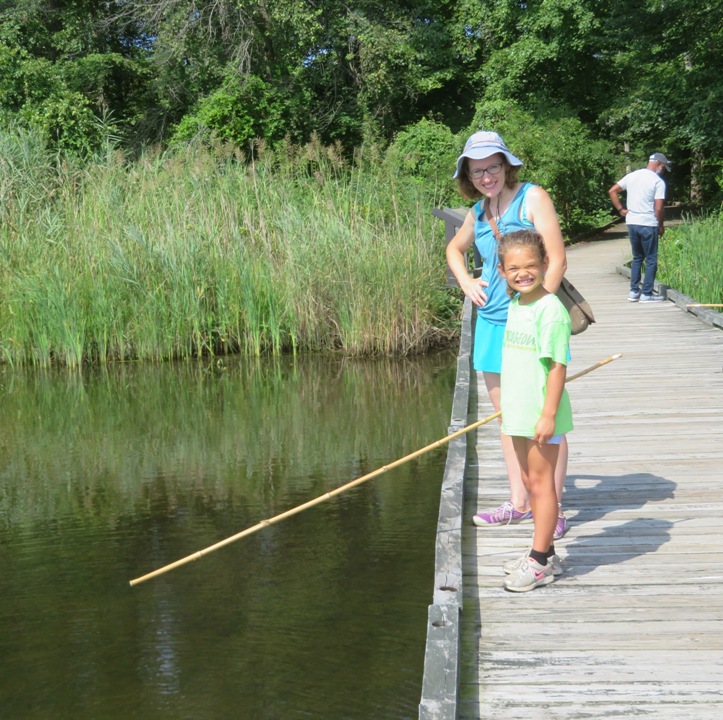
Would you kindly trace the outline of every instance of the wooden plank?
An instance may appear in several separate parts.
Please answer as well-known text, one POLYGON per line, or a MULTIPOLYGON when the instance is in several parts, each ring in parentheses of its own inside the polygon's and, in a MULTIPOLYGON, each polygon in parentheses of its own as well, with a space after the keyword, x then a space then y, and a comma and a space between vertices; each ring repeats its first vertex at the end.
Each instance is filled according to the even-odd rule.
POLYGON ((518 683, 520 670, 533 671, 538 664, 549 667, 560 684, 580 684, 625 685, 630 683, 630 668, 640 668, 637 673, 638 680, 656 684, 665 679, 694 686, 701 685, 699 667, 704 664, 723 672, 723 661, 720 653, 702 650, 692 654, 695 663, 682 662, 680 653, 670 651, 628 650, 562 651, 557 649, 546 653, 537 658, 521 658, 516 654, 508 652, 491 652, 479 654, 480 666, 478 680, 494 687, 518 683), (594 668, 596 672, 591 672, 589 668, 594 668))
MULTIPOLYGON (((524 692, 516 696, 514 701, 517 706, 529 704, 534 707, 554 707, 559 703, 570 702, 570 697, 576 697, 576 703, 584 705, 587 701, 597 699, 603 692, 608 703, 614 698, 627 704, 655 700, 663 700, 667 703, 697 701, 701 693, 720 695, 720 687, 717 683, 699 682, 676 682, 671 680, 642 683, 607 683, 603 685, 582 683, 551 689, 532 684, 525 687, 524 692)), ((492 685, 486 690, 487 702, 496 697, 505 703, 509 702, 509 686, 503 686, 498 689, 492 685)), ((718 706, 723 708, 723 699, 718 706)), ((690 714, 689 718, 698 717, 690 714)))
MULTIPOLYGON (((723 703, 706 705, 697 700, 691 703, 679 702, 674 703, 656 702, 649 699, 638 702, 627 703, 621 707, 621 703, 603 702, 594 702, 587 698, 585 702, 567 703, 558 702, 552 707, 548 704, 536 704, 531 707, 523 705, 514 707, 507 704, 501 712, 495 704, 485 703, 485 720, 503 720, 510 717, 525 718, 525 720, 601 720, 612 718, 628 720, 633 717, 638 718, 651 718, 655 720, 688 720, 694 718, 698 720, 720 720, 723 716, 723 703)), ((460 709, 461 717, 474 717, 481 702, 476 699, 470 701, 462 701, 460 709)))
POLYGON ((419 708, 419 720, 455 720, 457 713, 459 681, 459 605, 431 605, 429 609, 428 617, 427 650, 425 656, 422 697, 419 708))

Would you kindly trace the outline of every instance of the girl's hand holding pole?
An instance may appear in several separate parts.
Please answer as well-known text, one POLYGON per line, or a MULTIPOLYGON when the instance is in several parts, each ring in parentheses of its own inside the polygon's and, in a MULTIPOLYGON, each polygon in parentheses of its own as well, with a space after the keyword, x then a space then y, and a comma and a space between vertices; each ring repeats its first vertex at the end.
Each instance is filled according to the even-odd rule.
POLYGON ((566 380, 566 375, 567 369, 565 365, 556 362, 552 362, 547 378, 545 400, 541 416, 536 424, 533 440, 541 444, 547 443, 551 437, 555 434, 555 420, 566 380))
POLYGON ((533 441, 539 444, 545 444, 555 435, 555 416, 550 417, 542 415, 535 426, 535 432, 533 436, 533 441))

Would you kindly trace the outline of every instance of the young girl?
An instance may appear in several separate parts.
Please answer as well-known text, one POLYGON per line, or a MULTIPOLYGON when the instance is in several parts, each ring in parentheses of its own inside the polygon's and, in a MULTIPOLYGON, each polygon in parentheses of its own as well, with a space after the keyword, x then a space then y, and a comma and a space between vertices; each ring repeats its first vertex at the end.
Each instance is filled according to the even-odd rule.
POLYGON ((570 318, 557 296, 547 291, 542 284, 549 263, 542 237, 535 230, 522 230, 504 235, 499 242, 499 272, 506 281, 511 300, 503 342, 501 384, 502 431, 511 438, 529 496, 535 523, 532 550, 504 567, 509 574, 504 583, 505 590, 525 592, 552 582, 562 571, 554 550, 553 537, 558 514, 554 477, 561 439, 572 427, 572 414, 569 398, 565 389, 566 368, 570 335, 570 318))

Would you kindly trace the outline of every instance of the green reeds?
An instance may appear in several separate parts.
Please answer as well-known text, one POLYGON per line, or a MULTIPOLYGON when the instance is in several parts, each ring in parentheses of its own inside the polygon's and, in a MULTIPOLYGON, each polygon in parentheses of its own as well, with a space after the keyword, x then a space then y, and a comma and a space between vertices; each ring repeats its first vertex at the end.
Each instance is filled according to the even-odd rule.
POLYGON ((659 267, 657 277, 659 281, 691 297, 698 303, 723 304, 723 213, 713 213, 694 220, 690 218, 683 225, 667 230, 660 242, 659 255, 659 267))
POLYGON ((305 147, 285 146, 271 152, 260 144, 251 163, 228 147, 192 146, 164 154, 151 152, 131 163, 118 151, 85 165, 63 161, 32 148, 32 139, 26 138, 23 152, 13 139, 0 138, 0 165, 14 169, 0 186, 3 220, 0 233, 0 347, 4 360, 16 364, 48 365, 55 362, 73 366, 85 361, 187 358, 210 354, 340 350, 350 355, 403 354, 424 351, 455 330, 448 324, 450 296, 444 288, 444 258, 441 231, 432 217, 433 197, 386 166, 372 150, 347 164, 335 148, 324 148, 314 141, 305 147))

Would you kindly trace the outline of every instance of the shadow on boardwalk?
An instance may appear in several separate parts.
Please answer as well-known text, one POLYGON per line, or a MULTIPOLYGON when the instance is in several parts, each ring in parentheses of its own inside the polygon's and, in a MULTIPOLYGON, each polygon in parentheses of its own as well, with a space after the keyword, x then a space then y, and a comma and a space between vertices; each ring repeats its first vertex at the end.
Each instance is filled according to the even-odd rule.
POLYGON ((589 474, 567 476, 565 500, 567 508, 580 507, 574 516, 575 533, 572 540, 566 544, 566 561, 565 574, 567 578, 579 577, 588 573, 601 564, 609 565, 628 561, 637 556, 654 552, 670 540, 670 533, 673 523, 667 520, 644 517, 639 517, 621 522, 608 522, 596 532, 585 534, 586 526, 599 529, 600 521, 608 517, 612 511, 627 516, 631 510, 640 514, 647 505, 674 498, 676 483, 654 474, 646 473, 635 473, 617 476, 608 476, 589 474))

